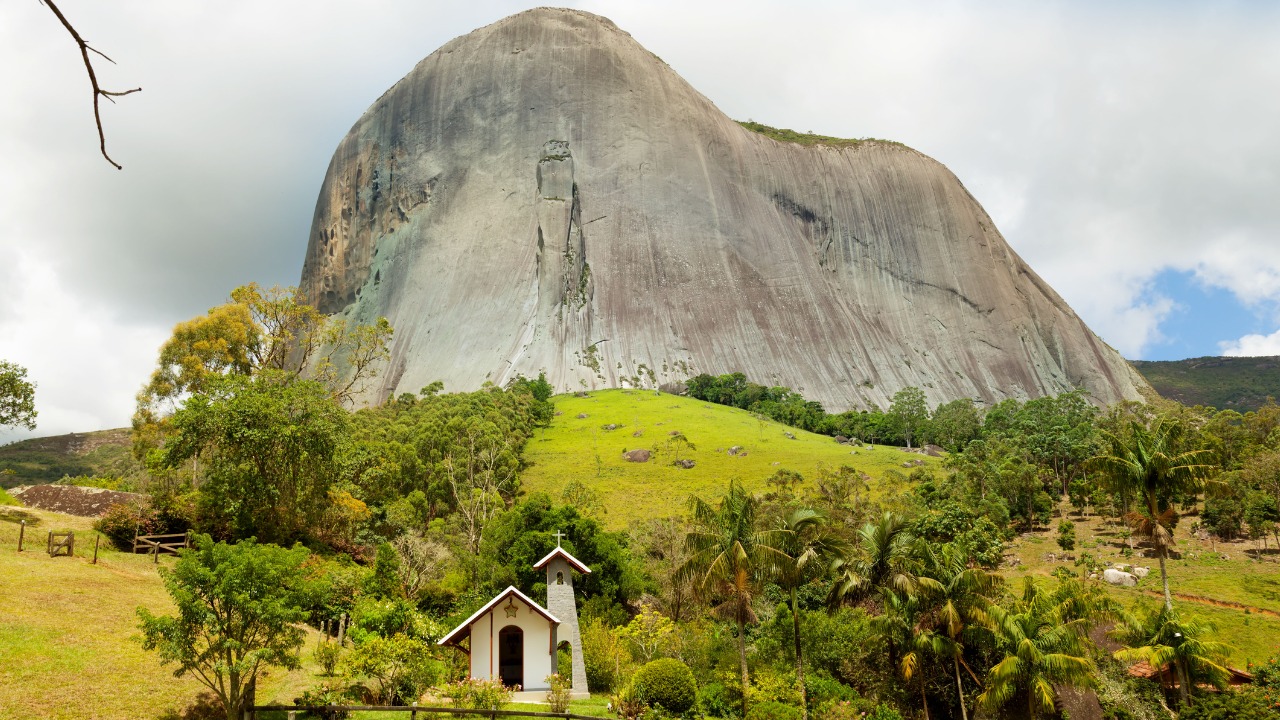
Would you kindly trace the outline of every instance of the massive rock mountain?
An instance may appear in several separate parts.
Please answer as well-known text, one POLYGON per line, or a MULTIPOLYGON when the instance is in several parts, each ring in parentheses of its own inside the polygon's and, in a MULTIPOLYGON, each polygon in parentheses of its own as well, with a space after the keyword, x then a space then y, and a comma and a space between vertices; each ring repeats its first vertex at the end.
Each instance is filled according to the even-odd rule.
POLYGON ((869 140, 844 148, 778 142, 730 120, 662 61, 605 18, 578 11, 542 8, 521 13, 453 40, 426 58, 368 109, 338 146, 320 192, 300 286, 321 310, 366 322, 385 315, 396 329, 391 362, 365 401, 416 390, 440 378, 451 391, 543 372, 558 390, 663 383, 697 374, 741 371, 759 383, 788 385, 834 410, 882 405, 902 386, 920 386, 934 403, 966 396, 987 402, 1086 388, 1099 402, 1136 397, 1145 383, 1119 355, 1095 336, 1059 296, 1018 257, 957 178, 938 162, 900 144, 869 140))

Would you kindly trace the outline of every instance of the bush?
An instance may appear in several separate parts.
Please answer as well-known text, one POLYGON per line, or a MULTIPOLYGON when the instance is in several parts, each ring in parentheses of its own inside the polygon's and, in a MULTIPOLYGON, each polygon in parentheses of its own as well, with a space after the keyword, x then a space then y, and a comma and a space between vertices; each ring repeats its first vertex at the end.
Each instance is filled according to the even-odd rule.
POLYGON ((635 676, 634 686, 641 700, 648 705, 659 705, 672 714, 682 714, 692 708, 697 698, 697 689, 694 677, 689 667, 679 660, 670 657, 653 661, 643 666, 635 676))
POLYGON ((500 680, 488 680, 469 679, 434 688, 433 695, 448 698, 453 706, 460 709, 497 710, 511 702, 513 690, 503 685, 500 680))
POLYGON ((136 503, 122 503, 111 506, 94 524, 94 528, 111 540, 115 547, 122 550, 132 550, 134 537, 138 535, 160 534, 164 532, 164 528, 158 515, 148 505, 136 503))
POLYGON ((1274 720, 1277 716, 1276 710, 1257 691, 1244 691, 1238 692, 1228 691, 1217 693, 1208 693, 1195 697, 1191 705, 1182 709, 1179 714, 1179 720, 1274 720))
POLYGON ((746 720, 799 720, 802 716, 799 708, 789 704, 777 701, 766 701, 750 706, 747 713, 746 720))
POLYGON ((327 677, 332 677, 338 661, 340 653, 340 646, 335 642, 325 640, 316 646, 313 652, 313 656, 323 670, 323 674, 327 677))
POLYGON ((811 706, 814 707, 841 702, 849 702, 855 700, 858 696, 856 691, 835 679, 825 675, 814 673, 806 676, 807 697, 811 706))
POLYGON ((712 717, 721 718, 729 718, 737 715, 738 709, 729 696, 724 685, 717 683, 709 683, 698 689, 697 698, 697 705, 701 714, 712 717))
POLYGON ((556 673, 546 678, 549 685, 546 698, 552 713, 567 713, 570 704, 572 691, 572 682, 570 677, 556 673))
MULTIPOLYGON (((347 704, 348 699, 342 691, 329 683, 324 683, 313 688, 304 691, 301 696, 294 700, 294 704, 302 706, 322 706, 347 704)), ((322 720, 345 720, 350 717, 350 712, 345 710, 327 709, 316 711, 314 715, 322 720)))
POLYGON ((622 720, 636 720, 645 712, 646 706, 633 682, 622 688, 611 699, 611 704, 614 710, 622 720))

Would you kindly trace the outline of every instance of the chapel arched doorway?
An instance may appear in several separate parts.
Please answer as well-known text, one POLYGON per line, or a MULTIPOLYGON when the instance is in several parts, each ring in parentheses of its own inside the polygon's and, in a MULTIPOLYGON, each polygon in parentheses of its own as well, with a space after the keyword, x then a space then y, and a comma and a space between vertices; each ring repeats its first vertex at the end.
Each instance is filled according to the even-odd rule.
POLYGON ((519 686, 523 687, 524 683, 523 673, 524 667, 524 659, 523 654, 524 646, 523 631, 517 626, 512 625, 502 628, 499 633, 498 644, 499 675, 504 685, 510 687, 519 686))

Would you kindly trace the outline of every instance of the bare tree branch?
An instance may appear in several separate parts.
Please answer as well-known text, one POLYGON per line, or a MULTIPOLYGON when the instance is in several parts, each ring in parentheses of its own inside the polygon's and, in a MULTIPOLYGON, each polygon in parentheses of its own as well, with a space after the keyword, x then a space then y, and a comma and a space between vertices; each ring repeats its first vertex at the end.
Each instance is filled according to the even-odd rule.
POLYGON ((113 60, 101 52, 89 46, 54 3, 53 0, 38 0, 51 10, 70 34, 78 45, 92 86, 94 116, 100 142, 100 149, 104 158, 117 169, 122 169, 121 165, 112 160, 105 149, 105 136, 100 115, 99 103, 100 97, 105 97, 114 104, 114 98, 141 91, 140 87, 123 91, 106 91, 99 86, 89 53, 92 52, 115 65, 113 60))

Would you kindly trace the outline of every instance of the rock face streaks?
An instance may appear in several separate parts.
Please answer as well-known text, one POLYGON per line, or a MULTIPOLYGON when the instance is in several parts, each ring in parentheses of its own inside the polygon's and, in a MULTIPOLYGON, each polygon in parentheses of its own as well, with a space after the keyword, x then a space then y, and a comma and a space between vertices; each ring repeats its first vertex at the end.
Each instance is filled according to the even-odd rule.
POLYGON ((584 12, 542 8, 521 13, 452 41, 428 57, 372 105, 337 147, 320 193, 300 285, 322 310, 368 322, 383 314, 397 328, 390 367, 366 402, 418 389, 439 378, 453 391, 545 371, 557 390, 668 382, 702 372, 743 372, 758 382, 787 385, 835 410, 882 405, 902 386, 919 386, 934 403, 967 396, 989 402, 1085 387, 1099 402, 1136 397, 1145 383, 1119 355, 1095 336, 1060 298, 1015 254, 961 183, 940 163, 899 144, 871 141, 841 149, 780 143, 734 123, 657 58, 607 20, 584 12))

